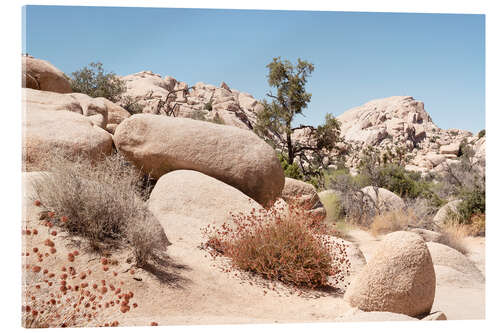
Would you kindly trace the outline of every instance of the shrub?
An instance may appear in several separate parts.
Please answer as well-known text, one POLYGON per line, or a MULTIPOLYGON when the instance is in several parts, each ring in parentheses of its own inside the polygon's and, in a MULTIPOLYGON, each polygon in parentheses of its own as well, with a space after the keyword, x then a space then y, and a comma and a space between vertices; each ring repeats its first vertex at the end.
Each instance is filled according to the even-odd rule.
POLYGON ((462 224, 455 221, 448 221, 445 225, 440 228, 441 236, 439 242, 455 249, 463 254, 467 254, 467 249, 464 243, 463 239, 470 235, 468 226, 462 224))
POLYGON ((289 285, 312 288, 325 286, 329 286, 329 278, 337 281, 342 280, 341 273, 349 265, 345 253, 345 245, 338 243, 331 242, 329 238, 320 236, 321 225, 308 213, 298 207, 290 206, 284 211, 272 207, 269 211, 254 211, 248 215, 233 215, 232 225, 225 224, 220 228, 208 228, 204 231, 210 236, 207 245, 219 253, 231 258, 233 267, 239 269, 251 272, 270 280, 277 280, 289 285))
POLYGON ((204 112, 201 110, 195 110, 190 114, 190 118, 195 120, 199 120, 206 121, 205 112, 204 112))
POLYGON ((460 223, 469 224, 472 222, 472 217, 475 215, 485 214, 485 188, 476 188, 468 190, 464 190, 459 197, 461 200, 457 207, 456 217, 460 223))
POLYGON ((471 221, 469 225, 468 224, 469 231, 469 235, 472 236, 485 236, 485 214, 476 214, 471 217, 471 221))
POLYGON ((210 111, 212 111, 213 108, 212 103, 211 101, 208 102, 204 104, 204 109, 210 111))
POLYGON ((70 83, 73 91, 85 94, 92 97, 103 97, 113 102, 117 102, 119 95, 126 91, 126 84, 118 78, 113 72, 106 72, 103 67, 102 63, 98 62, 97 63, 91 62, 88 67, 86 66, 79 70, 72 73, 70 83))
POLYGON ((485 129, 481 130, 478 134, 478 138, 481 138, 485 136, 485 129))
POLYGON ((304 176, 300 169, 299 165, 295 162, 291 164, 288 163, 288 159, 287 158, 284 154, 280 153, 278 155, 279 160, 284 171, 285 177, 294 178, 294 179, 303 180, 304 176))
POLYGON ((145 106, 138 101, 140 100, 136 98, 132 98, 132 97, 127 95, 127 96, 122 97, 120 101, 120 105, 132 115, 135 114, 142 113, 145 106))
POLYGON ((142 266, 151 258, 156 250, 165 250, 169 242, 160 224, 147 208, 145 201, 149 188, 145 188, 139 171, 129 164, 118 154, 106 157, 99 162, 94 163, 80 155, 70 158, 62 153, 56 151, 45 160, 43 170, 47 170, 40 179, 33 182, 36 198, 49 212, 56 212, 67 221, 57 223, 71 234, 81 236, 88 241, 90 248, 98 250, 108 247, 115 247, 123 245, 130 245, 135 249, 137 266, 142 266), (140 241, 144 238, 148 241, 140 241))
POLYGON ((363 175, 352 176, 346 168, 341 170, 337 170, 329 174, 327 178, 327 187, 340 193, 342 213, 350 223, 363 226, 368 226, 371 222, 376 213, 375 205, 368 195, 361 191, 362 188, 369 185, 368 179, 363 175))

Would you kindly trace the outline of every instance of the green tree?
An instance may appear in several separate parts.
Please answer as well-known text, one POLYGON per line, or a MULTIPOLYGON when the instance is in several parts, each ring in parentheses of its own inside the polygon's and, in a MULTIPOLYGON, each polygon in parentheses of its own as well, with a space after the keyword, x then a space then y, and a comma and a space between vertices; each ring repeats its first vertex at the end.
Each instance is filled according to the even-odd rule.
POLYGON ((286 153, 287 165, 293 165, 296 157, 299 157, 302 171, 307 173, 303 165, 316 165, 321 163, 322 154, 334 148, 336 143, 340 140, 340 124, 330 113, 325 116, 325 123, 317 127, 301 125, 297 127, 292 127, 292 122, 297 114, 303 115, 303 111, 310 101, 312 95, 306 92, 305 88, 307 81, 314 69, 314 65, 299 58, 295 65, 278 57, 267 65, 269 72, 267 77, 269 86, 276 91, 265 94, 272 100, 262 100, 264 108, 257 115, 256 132, 263 137, 272 138, 278 143, 277 147, 286 153), (306 143, 293 140, 292 135, 296 130, 302 130, 307 137, 306 143), (314 155, 314 161, 310 159, 314 155))
POLYGON ((118 78, 113 72, 106 72, 103 67, 103 64, 99 62, 93 62, 79 70, 72 73, 70 82, 73 91, 85 94, 92 97, 103 97, 113 102, 117 102, 119 95, 126 91, 125 83, 118 78))

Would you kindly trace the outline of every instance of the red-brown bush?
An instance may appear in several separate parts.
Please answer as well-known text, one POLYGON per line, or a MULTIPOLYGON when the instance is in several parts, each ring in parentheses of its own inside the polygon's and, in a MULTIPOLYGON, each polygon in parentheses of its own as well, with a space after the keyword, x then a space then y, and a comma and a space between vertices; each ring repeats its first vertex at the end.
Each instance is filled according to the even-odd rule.
POLYGON ((219 228, 209 226, 204 231, 209 238, 207 244, 212 250, 212 254, 216 255, 221 254, 230 258, 234 268, 252 272, 271 280, 277 280, 290 285, 313 288, 328 286, 334 281, 342 279, 341 271, 349 269, 349 263, 346 258, 345 247, 339 243, 332 242, 330 238, 321 236, 325 231, 319 220, 303 209, 290 205, 287 209, 272 208, 267 211, 263 210, 259 211, 254 210, 248 215, 241 214, 233 215, 231 223, 225 223, 219 228))

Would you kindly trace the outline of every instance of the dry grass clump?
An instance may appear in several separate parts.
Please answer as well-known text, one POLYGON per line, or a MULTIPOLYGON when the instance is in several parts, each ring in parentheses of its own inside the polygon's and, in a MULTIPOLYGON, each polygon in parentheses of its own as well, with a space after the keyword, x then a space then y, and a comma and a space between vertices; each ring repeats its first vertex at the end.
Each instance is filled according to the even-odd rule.
POLYGON ((104 322, 103 311, 110 313, 116 311, 118 316, 139 306, 131 300, 134 296, 133 290, 123 290, 122 274, 105 268, 104 263, 101 268, 105 277, 94 278, 95 273, 88 268, 88 261, 80 259, 80 254, 78 250, 60 252, 56 250, 57 239, 53 235, 54 222, 50 218, 42 224, 41 230, 27 228, 23 229, 23 234, 26 239, 25 244, 35 243, 35 238, 41 239, 46 238, 41 248, 26 249, 22 254, 23 258, 23 289, 22 322, 23 327, 30 328, 101 326, 118 326, 119 322, 115 320, 111 322, 104 322), (54 266, 46 261, 63 263, 62 266, 54 266))
POLYGON ((290 285, 313 288, 329 286, 329 278, 341 283, 343 279, 341 272, 349 269, 350 264, 346 258, 345 246, 339 243, 330 242, 330 238, 319 236, 323 226, 305 210, 290 205, 287 209, 272 208, 268 211, 253 211, 248 215, 241 214, 232 216, 232 225, 224 224, 221 228, 209 227, 204 231, 210 236, 208 243, 215 253, 224 255, 231 258, 233 267, 242 270, 251 272, 271 280, 277 280, 290 285))
POLYGON ((464 242, 464 238, 469 237, 484 236, 485 232, 485 214, 476 214, 472 216, 469 224, 465 224, 461 223, 458 219, 451 219, 446 222, 441 228, 441 232, 442 236, 439 242, 451 247, 464 254, 468 252, 464 242))
POLYGON ((469 236, 484 236, 486 231, 485 218, 486 220, 485 214, 474 214, 476 215, 472 215, 470 224, 468 224, 469 236))
POLYGON ((464 238, 468 236, 469 234, 468 226, 460 223, 455 222, 451 222, 444 225, 441 229, 441 236, 439 242, 450 247, 455 249, 463 254, 467 254, 467 249, 464 242, 464 238))
POLYGON ((146 262, 155 250, 165 250, 169 242, 160 224, 148 210, 145 201, 145 196, 147 192, 143 185, 142 178, 138 170, 128 163, 119 154, 103 157, 101 162, 92 162, 84 156, 68 156, 60 151, 54 151, 44 162, 44 172, 40 178, 33 181, 33 186, 36 196, 35 200, 51 214, 58 214, 54 222, 72 234, 82 236, 87 240, 91 248, 98 251, 104 248, 129 244, 135 249, 137 264, 142 265, 146 262))
POLYGON ((374 235, 380 235, 387 234, 393 232, 402 230, 406 230, 415 220, 415 216, 411 210, 399 210, 397 211, 391 211, 383 212, 375 216, 370 226, 370 232, 374 235))

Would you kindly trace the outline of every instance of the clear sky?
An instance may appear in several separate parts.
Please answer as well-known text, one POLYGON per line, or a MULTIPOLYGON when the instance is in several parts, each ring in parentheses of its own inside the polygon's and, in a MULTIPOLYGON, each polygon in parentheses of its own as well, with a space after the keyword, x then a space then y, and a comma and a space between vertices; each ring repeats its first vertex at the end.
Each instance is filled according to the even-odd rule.
POLYGON ((349 109, 373 99, 397 95, 409 95, 425 103, 425 107, 437 125, 443 128, 459 128, 477 132, 485 127, 485 62, 484 15, 369 13, 292 11, 218 10, 195 9, 27 6, 26 11, 26 37, 23 41, 23 52, 49 61, 68 75, 93 61, 101 61, 105 68, 121 75, 147 70, 193 84, 200 81, 216 85, 224 81, 233 88, 250 93, 260 100, 268 90, 266 65, 277 55, 295 62, 298 57, 314 64, 315 69, 306 87, 313 97, 304 117, 299 117, 296 123, 317 125, 322 122, 327 111, 337 116, 349 109))

